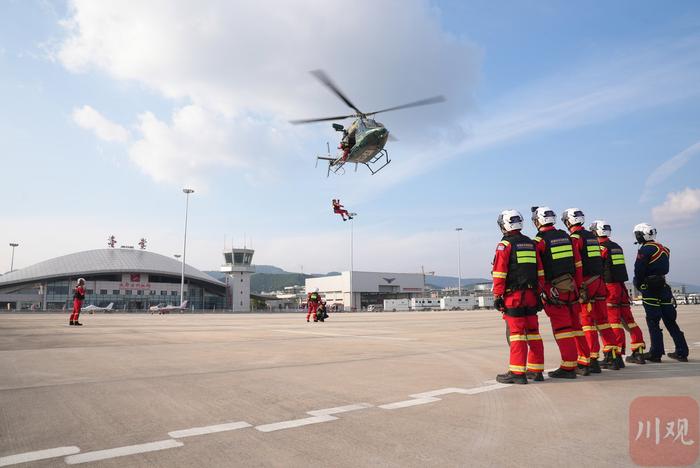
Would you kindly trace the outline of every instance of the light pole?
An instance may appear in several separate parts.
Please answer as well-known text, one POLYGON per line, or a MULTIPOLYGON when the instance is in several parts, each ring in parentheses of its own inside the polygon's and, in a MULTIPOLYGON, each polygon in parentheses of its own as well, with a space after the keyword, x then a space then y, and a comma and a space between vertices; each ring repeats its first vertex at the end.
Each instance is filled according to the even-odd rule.
POLYGON ((350 219, 351 230, 350 243, 350 299, 349 303, 351 312, 355 308, 353 292, 353 280, 354 258, 354 219, 357 215, 357 213, 349 213, 350 219))
POLYGON ((11 267, 10 272, 12 272, 13 271, 14 257, 15 248, 20 245, 17 243, 11 243, 9 244, 12 249, 11 263, 11 267))
POLYGON ((183 246, 181 278, 180 297, 180 305, 182 305, 184 301, 184 278, 185 266, 186 254, 187 234, 188 212, 189 195, 195 190, 187 188, 183 188, 182 192, 186 194, 186 207, 185 214, 184 235, 183 246))
POLYGON ((454 229, 457 233, 458 241, 458 296, 462 297, 461 296, 461 232, 464 228, 458 227, 454 229))

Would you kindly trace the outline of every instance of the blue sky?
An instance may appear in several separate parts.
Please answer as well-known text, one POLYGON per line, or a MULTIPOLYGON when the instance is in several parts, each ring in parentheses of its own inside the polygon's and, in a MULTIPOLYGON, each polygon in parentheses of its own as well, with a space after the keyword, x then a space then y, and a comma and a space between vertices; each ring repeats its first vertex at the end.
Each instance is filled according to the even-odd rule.
MULTIPOLYGON (((455 226, 462 226, 463 276, 488 276, 494 247, 500 236, 494 220, 501 209, 517 208, 526 214, 532 204, 547 204, 558 212, 570 206, 582 207, 589 221, 607 219, 632 260, 632 227, 640 221, 654 222, 672 251, 672 280, 700 283, 696 242, 700 204, 700 6, 695 2, 498 2, 355 1, 351 9, 341 2, 88 2, 8 1, 0 3, 0 150, 5 176, 0 188, 3 217, 0 243, 20 242, 14 265, 21 267, 61 254, 103 246, 109 233, 126 245, 147 236, 150 250, 169 255, 181 251, 185 186, 193 186, 187 258, 201 269, 217 268, 224 244, 254 244, 257 263, 271 263, 292 271, 319 272, 348 269, 350 226, 329 211, 331 197, 359 213, 355 223, 355 264, 357 269, 410 272, 424 268, 444 275, 457 274, 455 226), (328 179, 312 158, 337 138, 329 125, 289 126, 288 119, 345 113, 345 107, 307 73, 323 67, 360 108, 370 110, 442 93, 449 99, 442 105, 381 115, 381 120, 400 140, 388 145, 393 163, 374 177, 363 169, 328 179)), ((9 268, 9 247, 0 260, 9 268)))

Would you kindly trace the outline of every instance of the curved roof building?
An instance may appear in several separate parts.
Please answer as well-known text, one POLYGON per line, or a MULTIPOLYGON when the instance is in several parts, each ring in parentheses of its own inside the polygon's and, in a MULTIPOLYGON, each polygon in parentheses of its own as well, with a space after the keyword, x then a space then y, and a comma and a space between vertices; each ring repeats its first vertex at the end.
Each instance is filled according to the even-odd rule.
MULTIPOLYGON (((175 259, 148 251, 131 249, 99 249, 70 254, 44 261, 0 276, 0 307, 15 309, 61 309, 70 305, 75 280, 80 277, 85 278, 87 293, 85 303, 105 306, 111 302, 116 310, 141 310, 160 303, 178 305, 180 300, 181 263, 175 259)), ((185 269, 185 294, 190 306, 196 309, 223 309, 226 304, 226 284, 186 264, 185 269)))

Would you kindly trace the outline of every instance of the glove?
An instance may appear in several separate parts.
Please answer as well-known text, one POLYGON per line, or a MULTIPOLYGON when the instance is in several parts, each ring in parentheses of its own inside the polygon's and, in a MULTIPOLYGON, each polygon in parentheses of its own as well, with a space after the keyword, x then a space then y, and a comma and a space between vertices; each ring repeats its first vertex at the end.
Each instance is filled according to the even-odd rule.
POLYGON ((501 296, 500 296, 495 298, 494 303, 494 308, 502 312, 505 312, 506 308, 505 307, 505 302, 503 297, 501 296))
POLYGON ((537 297, 536 311, 538 312, 543 310, 544 308, 544 300, 543 298, 544 294, 541 294, 537 296, 537 297))

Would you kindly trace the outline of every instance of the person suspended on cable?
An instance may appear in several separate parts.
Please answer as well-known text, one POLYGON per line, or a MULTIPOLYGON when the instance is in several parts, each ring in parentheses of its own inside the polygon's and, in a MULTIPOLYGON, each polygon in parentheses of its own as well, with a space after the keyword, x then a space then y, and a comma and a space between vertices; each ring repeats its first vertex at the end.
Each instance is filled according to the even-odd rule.
POLYGON ((343 208, 345 207, 340 203, 340 199, 333 199, 332 202, 332 207, 335 214, 340 214, 344 222, 348 219, 353 219, 349 212, 343 208))

